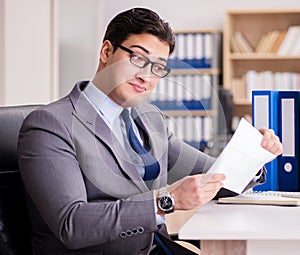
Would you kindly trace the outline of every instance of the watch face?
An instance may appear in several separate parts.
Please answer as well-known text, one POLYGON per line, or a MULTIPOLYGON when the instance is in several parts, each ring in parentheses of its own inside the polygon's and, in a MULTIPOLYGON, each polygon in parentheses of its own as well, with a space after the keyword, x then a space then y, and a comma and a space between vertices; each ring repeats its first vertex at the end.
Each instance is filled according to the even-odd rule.
POLYGON ((173 209, 173 202, 171 198, 172 197, 164 196, 160 198, 159 202, 161 209, 168 211, 169 210, 173 209))

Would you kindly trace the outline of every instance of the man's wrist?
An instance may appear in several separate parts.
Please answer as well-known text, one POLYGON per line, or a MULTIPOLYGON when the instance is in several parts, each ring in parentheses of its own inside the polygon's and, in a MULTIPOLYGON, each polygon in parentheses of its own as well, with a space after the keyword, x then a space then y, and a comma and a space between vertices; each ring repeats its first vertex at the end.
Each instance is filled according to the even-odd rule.
POLYGON ((158 207, 157 213, 160 215, 171 213, 174 211, 175 201, 173 197, 171 195, 166 187, 162 187, 157 191, 156 195, 157 209, 158 207))

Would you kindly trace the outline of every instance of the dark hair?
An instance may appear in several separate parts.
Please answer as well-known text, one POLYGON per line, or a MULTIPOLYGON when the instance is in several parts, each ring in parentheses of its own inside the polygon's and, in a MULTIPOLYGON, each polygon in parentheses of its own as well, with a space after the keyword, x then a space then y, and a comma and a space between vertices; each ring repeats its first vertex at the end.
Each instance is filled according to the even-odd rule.
POLYGON ((149 9, 143 8, 134 8, 120 13, 112 19, 108 25, 103 41, 107 40, 121 44, 124 41, 131 35, 136 34, 145 34, 145 33, 153 35, 157 37, 161 40, 169 44, 169 54, 173 53, 175 46, 175 38, 172 30, 168 23, 161 19, 158 14, 153 11, 149 9))

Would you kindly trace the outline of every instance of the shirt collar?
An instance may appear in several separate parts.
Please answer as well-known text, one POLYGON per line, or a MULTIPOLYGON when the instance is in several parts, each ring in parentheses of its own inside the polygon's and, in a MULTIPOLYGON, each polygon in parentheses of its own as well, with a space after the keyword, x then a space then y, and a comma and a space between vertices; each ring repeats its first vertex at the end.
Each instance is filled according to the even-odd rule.
POLYGON ((113 101, 90 81, 84 91, 86 95, 96 109, 100 111, 101 115, 105 117, 105 118, 109 123, 111 126, 115 118, 119 117, 120 114, 123 109, 120 105, 117 104, 113 101))

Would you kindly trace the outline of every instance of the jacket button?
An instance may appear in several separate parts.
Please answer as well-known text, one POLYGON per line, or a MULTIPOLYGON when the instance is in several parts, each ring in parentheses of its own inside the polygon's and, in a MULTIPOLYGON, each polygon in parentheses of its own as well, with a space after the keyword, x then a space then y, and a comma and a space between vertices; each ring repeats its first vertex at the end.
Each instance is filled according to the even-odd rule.
POLYGON ((126 233, 127 236, 131 236, 132 235, 132 231, 131 230, 127 230, 126 233))
POLYGON ((144 228, 143 227, 139 227, 137 230, 139 234, 145 233, 144 232, 144 228))
POLYGON ((125 232, 121 232, 120 235, 121 238, 126 238, 126 233, 125 232))

